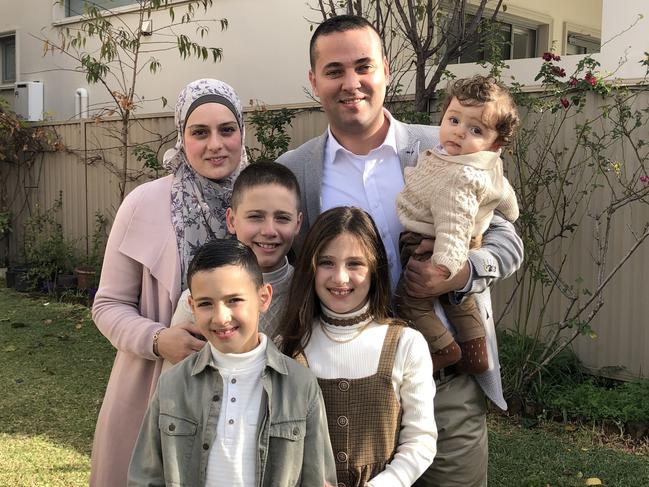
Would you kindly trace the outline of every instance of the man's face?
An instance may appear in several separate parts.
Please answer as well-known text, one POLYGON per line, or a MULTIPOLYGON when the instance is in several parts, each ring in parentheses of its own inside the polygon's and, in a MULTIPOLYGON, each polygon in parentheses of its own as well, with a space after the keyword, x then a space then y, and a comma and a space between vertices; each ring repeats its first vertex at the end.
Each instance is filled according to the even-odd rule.
POLYGON ((196 272, 192 277, 190 303, 198 327, 203 335, 215 348, 224 353, 244 353, 252 350, 259 344, 258 327, 259 315, 267 310, 272 298, 272 289, 267 283, 258 288, 249 273, 241 266, 229 265, 209 270, 196 272))
POLYGON ((389 73, 387 62, 382 55, 379 37, 369 27, 328 34, 318 38, 315 45, 315 64, 309 72, 309 78, 315 95, 319 98, 327 116, 334 135, 352 135, 371 136, 383 126, 384 118, 382 110, 389 73))

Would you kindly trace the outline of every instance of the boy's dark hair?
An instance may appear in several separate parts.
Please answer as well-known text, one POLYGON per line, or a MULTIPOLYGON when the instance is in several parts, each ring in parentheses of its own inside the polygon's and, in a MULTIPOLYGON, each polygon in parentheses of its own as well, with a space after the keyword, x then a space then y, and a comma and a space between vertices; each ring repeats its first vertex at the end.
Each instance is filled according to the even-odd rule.
POLYGON ((511 142, 515 128, 520 122, 515 102, 506 86, 491 77, 477 75, 470 78, 464 78, 454 81, 447 89, 442 111, 442 119, 453 98, 457 98, 460 104, 466 106, 479 106, 491 102, 491 110, 489 110, 489 120, 485 121, 498 132, 496 142, 504 146, 511 142))
MULTIPOLYGON (((345 32, 351 30, 368 28, 375 32, 379 39, 381 39, 379 32, 376 29, 368 20, 360 16, 352 15, 339 15, 327 19, 318 26, 312 35, 309 47, 310 63, 312 70, 315 66, 316 58, 315 47, 317 39, 322 36, 337 32, 345 32)), ((383 45, 380 41, 382 53, 383 53, 383 45)))
POLYGON ((270 161, 258 161, 248 166, 240 173, 235 182, 233 188, 230 206, 236 210, 237 206, 241 203, 243 193, 248 189, 256 186, 274 184, 284 187, 295 194, 297 203, 297 210, 300 211, 300 205, 301 195, 298 181, 292 171, 282 164, 270 161))
POLYGON ((249 247, 235 239, 213 239, 202 245, 194 256, 189 265, 187 273, 187 283, 191 290, 192 277, 198 272, 203 271, 208 271, 225 266, 232 265, 241 267, 248 272, 256 287, 258 289, 263 285, 263 279, 262 272, 254 253, 249 247))

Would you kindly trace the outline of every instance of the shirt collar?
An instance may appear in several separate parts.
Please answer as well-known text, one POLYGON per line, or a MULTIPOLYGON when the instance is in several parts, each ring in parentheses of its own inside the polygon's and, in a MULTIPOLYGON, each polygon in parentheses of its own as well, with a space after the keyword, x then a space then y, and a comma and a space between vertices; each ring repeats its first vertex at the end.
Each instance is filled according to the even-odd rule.
MULTIPOLYGON (((353 153, 341 145, 334 136, 329 125, 327 131, 328 135, 325 146, 325 152, 324 165, 331 164, 339 160, 337 157, 339 153, 344 153, 354 158, 362 158, 367 156, 360 156, 353 153)), ((371 150, 368 156, 374 152, 383 148, 389 148, 396 155, 398 152, 396 143, 395 126, 391 113, 385 108, 383 108, 384 116, 389 120, 389 127, 385 138, 381 145, 371 150)))
MULTIPOLYGON (((277 372, 284 375, 288 375, 288 369, 286 363, 287 357, 280 352, 272 340, 266 340, 266 348, 265 352, 266 356, 266 367, 271 368, 277 372)), ((191 372, 192 376, 202 373, 208 366, 215 370, 216 368, 212 357, 212 351, 209 343, 205 343, 207 344, 198 352, 198 356, 191 372)))
POLYGON ((249 368, 262 368, 265 361, 265 354, 268 338, 262 333, 258 333, 259 341, 257 347, 250 351, 242 353, 223 353, 211 344, 212 358, 214 365, 218 368, 222 368, 227 370, 232 369, 238 369, 245 370, 249 368))

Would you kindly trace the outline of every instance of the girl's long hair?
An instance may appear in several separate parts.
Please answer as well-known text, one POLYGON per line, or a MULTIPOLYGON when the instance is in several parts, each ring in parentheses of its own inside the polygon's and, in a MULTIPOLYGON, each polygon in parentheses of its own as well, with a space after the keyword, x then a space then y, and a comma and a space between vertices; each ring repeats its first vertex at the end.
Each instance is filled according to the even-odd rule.
POLYGON ((291 358, 302 352, 310 339, 313 321, 320 313, 320 301, 315 291, 315 276, 318 260, 324 248, 333 240, 342 234, 347 233, 357 238, 364 251, 368 263, 371 282, 368 294, 369 310, 376 321, 384 322, 390 319, 390 311, 391 293, 388 261, 384 247, 375 224, 370 215, 363 210, 355 207, 335 207, 321 214, 309 230, 297 261, 290 289, 288 303, 280 328, 282 351, 291 358))

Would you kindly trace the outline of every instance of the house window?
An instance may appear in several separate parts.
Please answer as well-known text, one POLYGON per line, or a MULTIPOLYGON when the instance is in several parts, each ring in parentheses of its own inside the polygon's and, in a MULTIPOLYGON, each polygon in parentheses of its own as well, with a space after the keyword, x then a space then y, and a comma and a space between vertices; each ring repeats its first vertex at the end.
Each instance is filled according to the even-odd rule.
POLYGON ((600 52, 601 40, 593 36, 572 32, 568 32, 566 48, 566 54, 588 54, 600 52))
POLYGON ((120 7, 137 3, 137 0, 65 0, 65 16, 68 17, 82 15, 84 12, 85 4, 91 4, 103 9, 110 10, 120 7))
POLYGON ((506 22, 496 22, 491 25, 484 23, 476 42, 466 48, 453 63, 468 63, 484 61, 496 56, 503 60, 532 58, 537 56, 537 47, 538 29, 506 22))
POLYGON ((8 84, 16 82, 16 62, 15 39, 15 35, 5 35, 0 37, 0 80, 1 84, 8 84))

